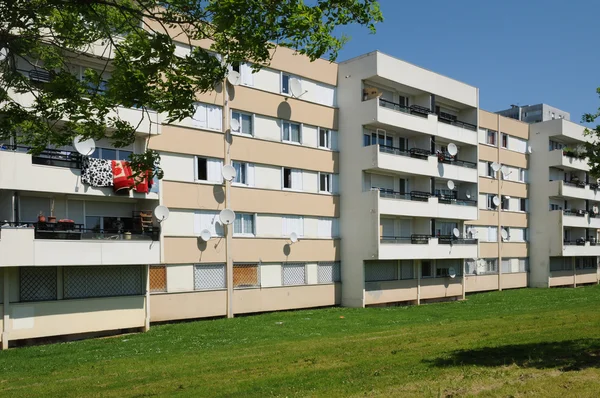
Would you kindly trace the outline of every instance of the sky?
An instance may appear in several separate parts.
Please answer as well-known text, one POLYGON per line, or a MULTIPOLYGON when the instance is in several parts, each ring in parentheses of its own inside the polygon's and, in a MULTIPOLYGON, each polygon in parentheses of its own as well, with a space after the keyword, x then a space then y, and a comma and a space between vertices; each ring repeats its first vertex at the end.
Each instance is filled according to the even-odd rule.
POLYGON ((379 0, 385 21, 377 26, 377 32, 374 36, 365 27, 349 26, 341 30, 352 38, 340 53, 337 60, 341 61, 376 50, 479 88, 480 108, 491 111, 509 108, 511 104, 526 105, 545 103, 571 113, 571 121, 580 122, 583 113, 596 111, 600 105, 596 89, 600 84, 600 53, 597 48, 600 36, 600 0, 458 0, 454 1, 434 0, 409 1, 401 0, 379 0))

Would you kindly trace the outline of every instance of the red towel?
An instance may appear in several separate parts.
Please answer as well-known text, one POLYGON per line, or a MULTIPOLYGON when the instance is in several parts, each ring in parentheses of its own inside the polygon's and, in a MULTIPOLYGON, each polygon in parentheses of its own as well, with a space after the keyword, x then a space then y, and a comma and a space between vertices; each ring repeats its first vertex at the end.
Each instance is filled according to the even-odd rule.
POLYGON ((129 190, 133 188, 139 193, 149 193, 148 182, 148 176, 149 172, 145 172, 142 176, 139 176, 134 179, 132 170, 128 161, 112 160, 113 186, 115 192, 123 190, 129 190))

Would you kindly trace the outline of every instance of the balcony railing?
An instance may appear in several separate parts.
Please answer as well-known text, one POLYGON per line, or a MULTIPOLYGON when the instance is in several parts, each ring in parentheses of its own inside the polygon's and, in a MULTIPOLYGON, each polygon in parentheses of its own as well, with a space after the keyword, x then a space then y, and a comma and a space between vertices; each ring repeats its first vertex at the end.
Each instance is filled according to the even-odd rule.
POLYGON ((475 169, 477 168, 477 163, 468 161, 460 160, 457 159, 453 156, 448 153, 447 153, 437 152, 438 162, 442 163, 455 165, 457 166, 475 169))
POLYGON ((439 115, 438 113, 438 121, 473 131, 477 131, 477 126, 473 124, 461 121, 456 119, 451 116, 453 115, 447 115, 442 112, 441 111, 439 115))
POLYGON ((160 227, 154 226, 143 231, 129 231, 122 229, 104 229, 98 228, 86 229, 83 224, 76 224, 70 221, 64 222, 59 221, 54 223, 46 222, 37 222, 33 223, 23 222, 4 222, 0 223, 0 231, 4 228, 8 227, 13 228, 34 228, 34 239, 40 239, 45 240, 50 239, 65 240, 147 240, 158 241, 160 236, 160 227))
MULTIPOLYGON (((53 149, 46 149, 38 154, 32 155, 32 164, 80 169, 81 167, 81 162, 82 156, 78 153, 69 151, 53 149)), ((25 153, 29 153, 31 147, 8 144, 0 144, 0 151, 9 151, 25 153)))
POLYGON ((404 105, 380 98, 378 98, 379 106, 397 111, 406 113, 426 118, 430 114, 435 114, 429 108, 417 105, 406 106, 404 105))
POLYGON ((563 215, 584 217, 586 214, 595 215, 592 211, 588 211, 580 209, 567 209, 563 210, 563 215))
POLYGON ((371 187, 372 190, 378 190, 380 197, 405 200, 422 201, 427 201, 431 197, 437 197, 439 203, 466 206, 477 206, 477 200, 463 199, 457 199, 456 195, 449 195, 440 193, 432 194, 428 192, 420 191, 400 192, 385 188, 375 187, 371 187))
POLYGON ((431 238, 438 238, 438 244, 462 244, 466 245, 477 244, 477 239, 473 239, 457 238, 452 235, 444 235, 432 236, 424 234, 413 234, 409 236, 387 236, 385 235, 380 237, 380 243, 390 243, 423 244, 427 244, 431 238))

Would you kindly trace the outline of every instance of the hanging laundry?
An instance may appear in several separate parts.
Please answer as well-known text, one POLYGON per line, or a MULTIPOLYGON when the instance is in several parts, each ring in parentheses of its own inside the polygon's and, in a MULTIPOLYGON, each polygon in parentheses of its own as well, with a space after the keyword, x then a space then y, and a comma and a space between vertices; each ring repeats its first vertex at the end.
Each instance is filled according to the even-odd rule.
POLYGON ((113 186, 113 174, 110 160, 92 158, 85 156, 82 158, 81 175, 81 179, 82 183, 95 187, 108 187, 113 186))
POLYGON ((111 164, 112 170, 114 191, 117 192, 125 190, 135 189, 136 192, 141 193, 149 193, 148 182, 148 172, 143 174, 145 175, 134 178, 132 170, 128 161, 113 160, 111 164))

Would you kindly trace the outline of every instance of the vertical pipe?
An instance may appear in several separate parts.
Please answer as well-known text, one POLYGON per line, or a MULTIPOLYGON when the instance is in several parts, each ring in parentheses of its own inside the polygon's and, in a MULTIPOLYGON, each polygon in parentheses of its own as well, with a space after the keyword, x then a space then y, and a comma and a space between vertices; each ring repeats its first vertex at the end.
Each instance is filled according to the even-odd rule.
MULTIPOLYGON (((224 225, 225 241, 226 269, 227 303, 226 313, 228 318, 233 318, 233 272, 232 249, 232 225, 224 225)), ((228 139, 229 125, 229 97, 227 89, 227 80, 223 79, 223 100, 222 123, 222 127, 224 143, 224 165, 228 165, 231 163, 230 158, 230 144, 228 139)), ((231 204, 231 181, 225 180, 225 208, 230 208, 231 204)))
POLYGON ((143 327, 144 332, 148 331, 150 327, 150 265, 146 265, 145 270, 145 284, 146 288, 145 299, 145 316, 144 329, 143 327))
MULTIPOLYGON (((498 245, 498 265, 498 290, 502 292, 502 256, 503 240, 501 234, 502 222, 501 224, 502 206, 502 200, 500 204, 497 209, 498 213, 497 233, 498 245)), ((497 116, 497 125, 498 129, 497 134, 497 162, 500 163, 501 134, 501 129, 500 116, 497 116)), ((496 173, 498 181, 497 183, 498 189, 498 195, 500 199, 502 198, 501 191, 502 185, 500 176, 501 170, 496 173)))
POLYGON ((8 268, 3 268, 2 273, 3 271, 3 320, 2 341, 1 345, 2 350, 8 349, 9 341, 8 336, 9 332, 10 312, 10 305, 9 282, 10 278, 9 277, 8 268))

